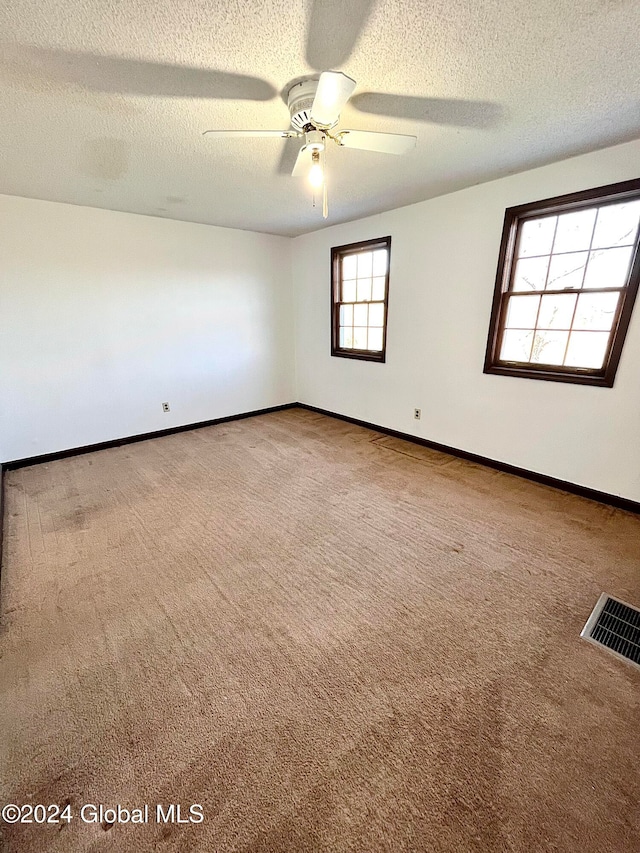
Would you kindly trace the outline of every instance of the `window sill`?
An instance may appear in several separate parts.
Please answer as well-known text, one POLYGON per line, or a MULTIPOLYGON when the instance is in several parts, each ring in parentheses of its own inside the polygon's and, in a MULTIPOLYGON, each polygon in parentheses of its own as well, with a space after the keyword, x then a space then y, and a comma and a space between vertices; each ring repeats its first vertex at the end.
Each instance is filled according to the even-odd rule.
POLYGON ((375 352, 356 350, 342 350, 333 348, 331 352, 331 357, 337 357, 382 363, 385 363, 385 352, 375 352))
POLYGON ((569 372, 558 370, 501 364, 494 364, 484 366, 484 373, 522 378, 587 385, 602 387, 613 387, 613 377, 607 376, 601 372, 569 372))

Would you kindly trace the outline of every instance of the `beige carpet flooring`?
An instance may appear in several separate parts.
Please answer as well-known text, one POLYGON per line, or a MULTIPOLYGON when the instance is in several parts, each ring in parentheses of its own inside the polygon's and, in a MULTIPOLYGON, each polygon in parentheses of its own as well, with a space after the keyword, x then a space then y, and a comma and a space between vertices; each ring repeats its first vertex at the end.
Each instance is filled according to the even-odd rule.
POLYGON ((640 518, 297 408, 8 472, 6 486, 0 675, 1 798, 4 802, 71 804, 71 824, 2 826, 3 850, 20 853, 107 851, 186 853, 344 851, 566 851, 570 853, 625 853, 640 850, 640 672, 578 638, 600 591, 640 604, 640 518), (83 824, 78 811, 84 803, 111 805, 202 804, 204 822, 186 825, 83 824))

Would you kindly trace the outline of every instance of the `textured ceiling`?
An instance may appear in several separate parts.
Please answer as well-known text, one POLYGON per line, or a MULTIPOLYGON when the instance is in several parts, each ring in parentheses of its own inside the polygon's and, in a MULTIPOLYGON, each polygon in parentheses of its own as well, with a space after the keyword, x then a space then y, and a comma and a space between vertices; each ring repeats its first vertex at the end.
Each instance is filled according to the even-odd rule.
POLYGON ((437 0, 258 0, 13 0, 0 6, 0 192, 287 235, 293 235, 407 204, 567 156, 640 136, 640 4, 635 0, 437 0), (335 148, 328 152, 329 219, 325 224, 305 180, 289 176, 300 143, 275 139, 220 140, 201 136, 204 129, 287 129, 290 121, 282 95, 288 81, 325 69, 342 70, 359 83, 343 114, 340 127, 416 134, 417 149, 402 157, 335 148))

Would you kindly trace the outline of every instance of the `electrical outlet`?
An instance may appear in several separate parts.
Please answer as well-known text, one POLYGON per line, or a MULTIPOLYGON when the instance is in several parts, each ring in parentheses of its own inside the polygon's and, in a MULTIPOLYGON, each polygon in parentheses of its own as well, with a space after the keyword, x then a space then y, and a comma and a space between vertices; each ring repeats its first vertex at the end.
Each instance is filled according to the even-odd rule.
POLYGON ((421 417, 421 409, 419 408, 415 408, 414 411, 414 419, 415 419, 419 420, 421 417))
POLYGON ((163 404, 162 402, 162 409, 165 413, 170 411, 170 407, 168 402, 164 402, 163 404))

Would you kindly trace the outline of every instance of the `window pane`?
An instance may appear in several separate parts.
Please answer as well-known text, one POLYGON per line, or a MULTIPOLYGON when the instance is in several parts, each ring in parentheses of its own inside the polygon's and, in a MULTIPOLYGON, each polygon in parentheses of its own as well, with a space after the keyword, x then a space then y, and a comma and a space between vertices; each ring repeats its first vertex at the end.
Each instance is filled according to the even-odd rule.
POLYGON ((513 295, 509 299, 506 322, 506 328, 518 328, 531 329, 535 327, 537 314, 540 301, 540 297, 536 295, 513 295))
POLYGON ((518 251, 518 257, 523 257, 537 255, 550 255, 551 249, 557 218, 556 215, 539 219, 527 220, 522 223, 518 251))
POLYGON ((565 362, 565 366, 592 368, 602 368, 610 333, 601 332, 573 331, 570 336, 569 345, 565 362))
POLYGON ((593 243, 593 248, 611 247, 618 245, 633 244, 636 235, 640 213, 640 201, 632 201, 603 207, 599 209, 593 243))
POLYGON ((564 294, 558 295, 551 294, 542 296, 540 310, 537 325, 538 329, 564 329, 568 330, 571 326, 571 323, 577 298, 577 294, 564 294))
POLYGON ((351 327, 347 327, 345 328, 340 328, 339 341, 339 346, 343 348, 353 348, 353 331, 351 327))
POLYGON ((332 355, 345 354, 352 357, 382 361, 386 342, 387 309, 386 304, 390 255, 390 238, 379 238, 368 243, 353 243, 332 249, 333 264, 331 270, 332 298, 333 302, 332 321, 332 355))
POLYGON ((627 281, 632 252, 632 247, 626 248, 617 248, 598 250, 590 253, 584 284, 584 288, 619 287, 624 287, 627 281))
POLYGON ((372 273, 372 252, 365 252, 357 255, 358 261, 358 277, 371 277, 372 273))
POLYGON ((373 276, 386 276, 387 268, 387 253, 386 249, 374 251, 373 254, 373 276))
POLYGON ((549 257, 543 257, 518 260, 516 267, 513 284, 513 291, 523 291, 544 290, 549 261, 549 257))
POLYGON ((368 334, 368 349, 376 351, 381 351, 383 347, 383 332, 382 328, 370 328, 368 334))
POLYGON ((569 332, 567 331, 553 331, 538 331, 535 333, 531 356, 531 361, 539 364, 562 365, 565 353, 569 332))
POLYGON ((506 361, 529 362, 533 338, 533 331, 513 330, 508 330, 504 333, 500 355, 500 359, 506 361))
POLYGON ((354 330, 353 347, 357 349, 367 349, 367 328, 357 328, 357 326, 354 330))
POLYGON ((373 277, 372 296, 372 300, 384 300, 385 296, 385 277, 373 277))
POLYGON ((549 273, 547 281, 547 289, 566 289, 581 288, 588 256, 588 252, 563 254, 552 257, 549 268, 549 273))
POLYGON ((355 326, 366 326, 368 323, 368 306, 365 304, 356 304, 354 307, 354 317, 353 321, 355 326))
POLYGON ((342 279, 352 279, 356 277, 357 259, 357 255, 347 255, 343 258, 342 265, 342 279))
POLYGON ((382 327, 384 324, 384 304, 370 304, 369 309, 368 322, 370 327, 382 327))
POLYGON ((340 308, 340 319, 339 323, 341 326, 346 325, 350 326, 353 325, 353 305, 342 305, 340 308))
POLYGON ((612 386, 637 290, 636 274, 640 268, 640 183, 640 179, 507 208, 494 297, 501 310, 493 312, 488 339, 485 372, 507 375, 518 375, 605 386, 612 386))
POLYGON ((356 298, 356 284, 355 280, 351 280, 343 282, 342 287, 342 302, 355 302, 356 298))
POLYGON ((573 328, 609 331, 612 326, 620 294, 615 293, 582 293, 579 297, 573 328))
POLYGON ((569 252, 588 249, 590 246, 596 214, 596 208, 591 208, 570 213, 563 214, 559 216, 553 248, 553 253, 564 252, 569 252))
POLYGON ((372 290, 371 278, 365 279, 364 280, 359 278, 357 284, 357 301, 367 301, 371 299, 371 288, 372 290))

